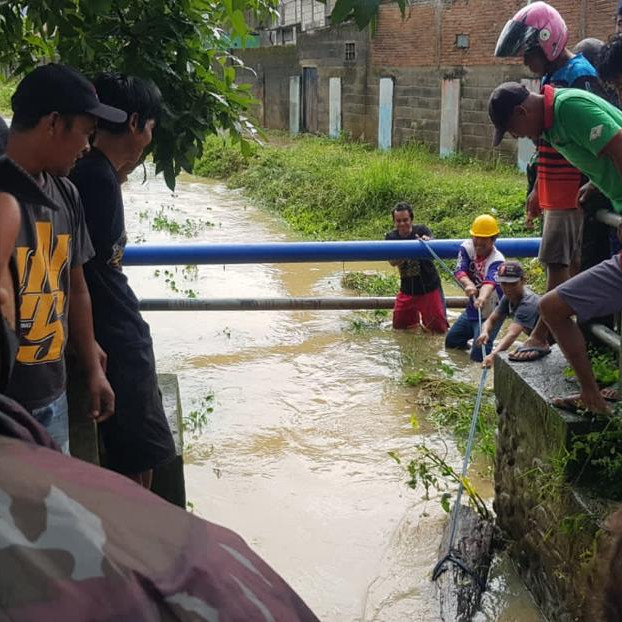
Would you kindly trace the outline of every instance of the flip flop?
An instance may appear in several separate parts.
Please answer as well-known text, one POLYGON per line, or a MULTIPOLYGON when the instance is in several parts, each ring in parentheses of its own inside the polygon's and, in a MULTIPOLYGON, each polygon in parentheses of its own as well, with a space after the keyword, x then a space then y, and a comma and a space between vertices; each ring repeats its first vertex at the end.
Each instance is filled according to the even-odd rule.
POLYGON ((508 359, 514 362, 532 362, 538 360, 551 353, 551 349, 547 347, 531 346, 525 345, 527 346, 520 346, 508 355, 508 359), (518 353, 530 353, 533 355, 526 358, 515 358, 518 353))
POLYGON ((555 398, 551 399, 551 404, 559 408, 575 414, 584 415, 598 415, 605 416, 611 413, 599 413, 588 410, 583 402, 579 394, 573 394, 568 396, 555 398))
POLYGON ((604 399, 610 402, 619 402, 619 395, 617 385, 607 387, 600 389, 600 393, 604 399))

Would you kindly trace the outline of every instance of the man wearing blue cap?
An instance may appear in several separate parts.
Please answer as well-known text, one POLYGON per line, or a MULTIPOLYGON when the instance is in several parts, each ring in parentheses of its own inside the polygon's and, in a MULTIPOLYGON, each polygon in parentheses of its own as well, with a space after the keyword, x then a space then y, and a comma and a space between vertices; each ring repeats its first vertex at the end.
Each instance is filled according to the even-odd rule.
POLYGON ((509 261, 501 264, 497 273, 496 279, 503 292, 503 296, 495 309, 485 322, 481 333, 476 342, 477 346, 487 345, 491 339, 491 336, 497 333, 501 324, 508 317, 512 317, 512 322, 501 340, 483 360, 484 367, 492 367, 495 354, 508 349, 523 332, 530 336, 539 319, 538 309, 539 297, 525 286, 524 272, 519 262, 509 261))
POLYGON ((13 116, 6 152, 7 156, 33 178, 45 194, 58 206, 56 210, 36 202, 20 201, 21 223, 16 249, 19 296, 19 346, 16 363, 7 394, 26 407, 67 453, 69 449, 67 400, 65 391, 66 377, 64 352, 68 339, 76 351, 86 375, 90 401, 90 415, 96 421, 103 421, 114 412, 114 395, 102 367, 102 352, 94 339, 90 298, 81 267, 93 254, 77 189, 65 177, 80 157, 89 150, 89 137, 94 132, 97 118, 123 123, 127 115, 122 111, 100 103, 93 85, 77 71, 67 66, 52 63, 33 70, 19 83, 11 101, 13 116))

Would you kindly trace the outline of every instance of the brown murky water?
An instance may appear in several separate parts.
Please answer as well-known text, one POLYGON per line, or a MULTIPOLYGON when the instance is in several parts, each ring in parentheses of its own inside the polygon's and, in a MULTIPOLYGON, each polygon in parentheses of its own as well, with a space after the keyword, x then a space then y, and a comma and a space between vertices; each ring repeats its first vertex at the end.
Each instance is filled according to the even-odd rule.
MULTIPOLYGON (((213 392, 212 411, 201 434, 187 441, 186 474, 188 497, 198 515, 236 530, 296 589, 322 620, 329 622, 438 620, 438 607, 430 578, 446 516, 436 499, 427 500, 404 485, 404 474, 386 452, 395 451, 407 459, 410 449, 420 440, 447 451, 451 463, 461 463, 455 445, 424 422, 415 432, 409 422, 416 409, 411 390, 400 384, 403 367, 437 366, 439 360, 455 365, 461 378, 479 379, 479 372, 462 353, 444 354, 441 339, 394 332, 386 325, 360 331, 352 330, 352 311, 313 312, 162 312, 145 314, 152 327, 159 370, 178 374, 185 413, 201 409, 201 401, 213 392)), ((250 206, 237 192, 192 178, 181 179, 175 197, 165 189, 161 180, 150 177, 145 185, 136 173, 125 188, 129 242, 189 242, 183 235, 154 231, 150 225, 155 216, 182 224, 208 220, 214 225, 202 227, 191 241, 243 243, 288 240, 286 228, 273 217, 250 206)), ((180 268, 127 268, 128 276, 140 297, 180 296, 189 290, 201 297, 337 296, 343 292, 339 281, 344 269, 378 269, 379 264, 285 264, 248 266, 199 266, 197 270, 180 268)), ((534 622, 541 619, 506 559, 497 560, 480 620, 534 622)))

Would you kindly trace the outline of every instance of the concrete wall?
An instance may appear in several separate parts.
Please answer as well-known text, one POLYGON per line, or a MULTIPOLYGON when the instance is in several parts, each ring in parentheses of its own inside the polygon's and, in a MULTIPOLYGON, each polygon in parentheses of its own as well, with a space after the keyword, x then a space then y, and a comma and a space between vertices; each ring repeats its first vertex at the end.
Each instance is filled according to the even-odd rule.
POLYGON ((591 486, 600 479, 581 464, 564 463, 564 458, 572 449, 574 435, 602 430, 605 424, 602 420, 566 413, 551 406, 550 399, 570 392, 562 373, 567 364, 559 350, 555 347, 552 353, 537 363, 510 363, 504 354, 495 360, 494 382, 499 420, 495 465, 495 509, 498 524, 509 541, 509 550, 524 581, 548 620, 559 622, 574 622, 580 620, 600 620, 594 610, 594 601, 604 586, 595 578, 601 555, 607 540, 601 530, 602 523, 615 504, 598 496, 591 486), (577 470, 584 474, 577 483, 577 470))
POLYGON ((359 31, 350 24, 339 28, 318 30, 298 35, 298 46, 274 46, 242 51, 238 55, 257 73, 240 72, 240 80, 253 84, 253 93, 259 101, 255 114, 263 126, 269 129, 289 129, 289 77, 302 74, 302 67, 316 67, 318 71, 318 120, 319 132, 329 134, 329 78, 342 77, 342 127, 355 138, 364 138, 366 109, 366 78, 368 58, 368 33, 359 31), (345 61, 345 42, 355 43, 356 57, 353 61, 345 61))
POLYGON ((300 74, 297 49, 295 46, 275 46, 242 51, 236 53, 254 72, 248 71, 239 73, 239 81, 251 83, 253 95, 259 102, 253 113, 263 127, 270 129, 289 129, 289 77, 300 74))

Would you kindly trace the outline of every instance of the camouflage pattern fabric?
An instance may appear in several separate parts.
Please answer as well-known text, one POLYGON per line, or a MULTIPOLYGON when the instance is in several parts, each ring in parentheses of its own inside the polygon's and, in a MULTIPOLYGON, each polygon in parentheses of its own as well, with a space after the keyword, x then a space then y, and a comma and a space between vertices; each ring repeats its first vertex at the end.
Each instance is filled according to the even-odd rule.
POLYGON ((166 502, 126 478, 57 452, 47 434, 18 404, 0 396, 0 508, 0 619, 18 622, 71 621, 157 622, 161 621, 254 622, 310 622, 318 620, 292 588, 230 530, 202 520, 166 502))

